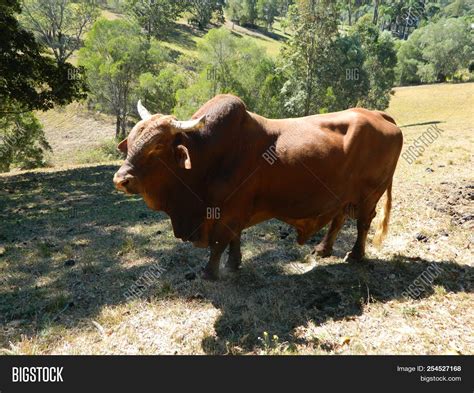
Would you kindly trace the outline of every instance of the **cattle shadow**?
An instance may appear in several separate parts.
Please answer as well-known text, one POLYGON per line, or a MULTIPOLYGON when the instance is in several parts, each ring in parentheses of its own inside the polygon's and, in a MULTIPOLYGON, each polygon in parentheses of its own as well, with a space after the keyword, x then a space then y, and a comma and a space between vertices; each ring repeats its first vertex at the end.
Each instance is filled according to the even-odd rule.
MULTIPOLYGON (((302 339, 295 336, 295 329, 300 326, 305 326, 310 322, 320 325, 329 320, 342 320, 361 315, 366 304, 376 302, 383 303, 393 300, 404 300, 408 287, 427 270, 438 272, 431 282, 427 282, 418 298, 426 298, 433 295, 436 286, 441 286, 448 292, 472 292, 474 269, 467 265, 460 265, 452 261, 433 261, 399 255, 389 260, 372 259, 359 264, 350 264, 341 261, 327 264, 318 264, 309 271, 304 271, 300 264, 291 267, 292 273, 288 273, 287 264, 294 264, 292 256, 288 261, 273 262, 275 251, 271 250, 260 254, 245 262, 239 273, 229 277, 211 287, 207 285, 196 289, 199 297, 208 300, 222 312, 214 324, 215 334, 205 337, 202 342, 202 348, 208 354, 229 354, 229 347, 236 346, 245 351, 254 351, 262 348, 262 339, 264 332, 279 337, 280 342, 286 342, 290 347, 301 343, 302 339)), ((188 289, 180 293, 191 300, 195 295, 188 289)))
POLYGON ((296 328, 312 322, 319 325, 329 320, 339 320, 362 314, 367 302, 384 302, 402 298, 404 291, 431 265, 441 272, 424 290, 420 297, 431 297, 438 285, 451 292, 472 292, 473 268, 449 260, 438 262, 398 255, 388 260, 370 260, 361 264, 348 264, 341 261, 347 246, 355 241, 355 226, 349 221, 339 235, 335 256, 329 262, 320 260, 309 271, 301 261, 323 234, 318 234, 304 247, 295 245, 295 234, 283 224, 271 221, 249 229, 244 235, 244 264, 237 274, 226 275, 218 282, 202 281, 198 274, 207 261, 208 252, 173 238, 170 222, 164 215, 149 211, 140 198, 130 198, 114 191, 111 179, 116 169, 112 164, 48 173, 34 173, 0 178, 0 304, 0 349, 23 337, 32 337, 44 329, 57 326, 72 329, 96 318, 104 307, 122 304, 131 301, 123 294, 157 262, 163 270, 158 283, 144 291, 143 296, 160 302, 162 286, 167 288, 166 297, 211 303, 221 312, 214 323, 215 334, 202 338, 202 350, 208 354, 227 354, 229 343, 250 352, 262 347, 262 332, 274 334, 291 345, 301 342, 294 334, 296 328), (150 232, 158 223, 160 230, 150 232))
MULTIPOLYGON (((254 34, 253 37, 260 38, 259 36, 255 34, 256 33, 272 39, 278 41, 283 41, 281 42, 287 41, 287 37, 274 31, 271 31, 263 27, 255 25, 247 24, 245 24, 240 27, 242 27, 254 33, 254 34)), ((232 33, 236 31, 231 29, 232 33)), ((240 34, 242 33, 237 32, 240 34)))
POLYGON ((398 126, 401 128, 404 128, 418 126, 433 125, 438 124, 445 123, 445 121, 428 121, 424 122, 415 123, 403 125, 398 126))
POLYGON ((33 172, 0 178, 0 347, 5 347, 12 340, 22 335, 29 336, 49 326, 62 325, 69 328, 77 325, 81 320, 95 316, 106 304, 117 304, 125 301, 124 291, 149 267, 146 262, 156 260, 159 256, 149 252, 147 246, 152 239, 149 233, 139 233, 150 226, 163 222, 167 232, 171 231, 165 215, 150 211, 139 197, 128 197, 114 190, 112 178, 118 166, 110 165, 99 165, 53 172, 33 172), (131 250, 134 258, 145 262, 140 265, 125 264, 123 254, 131 250), (132 232, 129 228, 136 228, 139 232, 132 232))

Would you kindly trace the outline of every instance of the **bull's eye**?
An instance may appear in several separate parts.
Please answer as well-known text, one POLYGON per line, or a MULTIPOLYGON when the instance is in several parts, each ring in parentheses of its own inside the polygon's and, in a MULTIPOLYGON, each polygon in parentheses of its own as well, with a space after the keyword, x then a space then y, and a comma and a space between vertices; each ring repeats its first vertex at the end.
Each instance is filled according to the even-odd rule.
POLYGON ((157 156, 163 152, 165 147, 163 146, 165 145, 158 145, 158 144, 148 148, 146 152, 144 152, 144 156, 146 157, 150 157, 157 156))
POLYGON ((152 152, 156 153, 164 150, 165 149, 165 145, 160 143, 158 143, 154 145, 152 149, 152 152))

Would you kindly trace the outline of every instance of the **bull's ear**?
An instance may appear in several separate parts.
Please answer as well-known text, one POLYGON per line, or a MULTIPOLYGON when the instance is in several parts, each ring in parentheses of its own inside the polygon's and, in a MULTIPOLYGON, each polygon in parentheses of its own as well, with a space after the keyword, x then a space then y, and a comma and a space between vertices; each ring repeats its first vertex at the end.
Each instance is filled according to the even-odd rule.
POLYGON ((175 157, 179 167, 187 169, 191 169, 191 161, 188 150, 184 145, 177 145, 175 149, 175 157))
POLYGON ((123 140, 118 144, 117 149, 122 152, 125 153, 127 153, 127 138, 123 140))

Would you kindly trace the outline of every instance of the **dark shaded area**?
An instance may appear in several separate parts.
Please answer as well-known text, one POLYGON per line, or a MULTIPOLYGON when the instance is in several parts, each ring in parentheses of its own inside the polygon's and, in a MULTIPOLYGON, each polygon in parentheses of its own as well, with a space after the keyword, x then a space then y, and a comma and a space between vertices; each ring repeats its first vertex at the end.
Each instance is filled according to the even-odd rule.
POLYGON ((265 36, 278 41, 286 41, 287 39, 286 37, 273 31, 270 31, 262 27, 255 25, 245 24, 241 27, 244 27, 250 31, 255 32, 253 33, 258 33, 265 36))
MULTIPOLYGON (((207 262, 207 252, 176 240, 172 248, 159 248, 160 239, 170 235, 171 227, 165 232, 158 231, 152 236, 127 231, 129 227, 138 224, 146 226, 167 218, 161 214, 150 212, 140 198, 125 196, 114 191, 111 179, 117 167, 106 165, 49 173, 33 173, 0 178, 0 246, 4 248, 0 255, 0 348, 24 335, 29 336, 51 326, 75 327, 85 320, 93 320, 104 306, 128 302, 123 293, 155 262, 164 270, 158 284, 146 289, 144 296, 157 302, 164 297, 210 302, 222 312, 215 324, 216 335, 205 338, 202 343, 205 352, 211 354, 227 353, 229 344, 238 346, 249 351, 262 346, 259 336, 266 331, 291 344, 299 343, 293 329, 312 321, 318 325, 330 319, 339 320, 361 315, 366 302, 386 302, 398 298, 428 266, 434 266, 441 272, 420 296, 426 298, 433 294, 435 284, 451 292, 472 292, 473 268, 448 261, 437 262, 400 255, 388 260, 370 260, 360 264, 320 261, 311 271, 288 274, 286 265, 302 259, 309 247, 297 247, 294 234, 279 223, 271 221, 247 230, 243 237, 244 248, 262 251, 245 260, 239 274, 225 275, 220 282, 210 283, 194 277, 207 262), (152 260, 149 265, 123 265, 121 257, 131 241, 140 256, 152 260), (57 260, 57 250, 69 245, 73 256, 57 260), (81 250, 82 259, 74 256, 76 250, 81 250), (35 252, 26 255, 24 249, 35 252), (26 258, 14 259, 19 255, 26 258)), ((354 227, 350 222, 340 233, 339 244, 354 242, 354 227)), ((335 254, 342 257, 346 250, 337 248, 335 254)), ((321 234, 310 242, 314 244, 321 234)))
POLYGON ((203 36, 205 32, 193 28, 193 27, 186 24, 175 24, 173 29, 164 39, 165 42, 183 47, 190 50, 194 50, 196 47, 196 42, 190 37, 197 36, 203 36))
POLYGON ((446 122, 440 121, 426 121, 428 122, 423 122, 410 124, 398 126, 401 128, 411 127, 418 126, 429 125, 445 123, 446 122))

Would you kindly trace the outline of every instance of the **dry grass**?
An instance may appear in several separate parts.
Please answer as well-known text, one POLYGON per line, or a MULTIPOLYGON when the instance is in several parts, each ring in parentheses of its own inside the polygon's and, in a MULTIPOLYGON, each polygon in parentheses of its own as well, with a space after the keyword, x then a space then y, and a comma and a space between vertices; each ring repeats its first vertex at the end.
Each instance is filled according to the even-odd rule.
POLYGON ((110 180, 117 165, 82 166, 63 170, 52 169, 2 176, 0 194, 0 347, 3 353, 88 354, 195 354, 336 354, 409 354, 474 353, 472 329, 473 311, 473 246, 472 229, 474 180, 472 173, 474 83, 396 89, 389 111, 403 127, 406 147, 434 123, 445 131, 414 164, 400 160, 394 184, 394 206, 389 236, 380 251, 369 246, 367 262, 357 266, 344 263, 342 259, 355 240, 355 223, 347 222, 336 243, 335 256, 306 264, 303 259, 323 234, 318 235, 303 247, 296 246, 294 233, 278 222, 272 221, 247 230, 243 237, 243 266, 238 275, 227 275, 221 282, 209 283, 192 277, 206 262, 207 252, 174 239, 169 221, 165 216, 149 211, 139 197, 128 198, 114 191, 110 180), (416 300, 406 300, 401 294, 431 264, 442 271, 416 300), (126 300, 124 292, 156 263, 163 271, 139 300, 126 300))
POLYGON ((45 132, 46 137, 53 150, 52 154, 47 156, 48 162, 53 166, 61 166, 82 164, 86 162, 87 153, 98 148, 106 141, 113 139, 115 135, 115 125, 113 117, 98 113, 88 111, 83 103, 73 103, 64 107, 51 110, 44 112, 37 112, 36 115, 42 124, 45 132))

